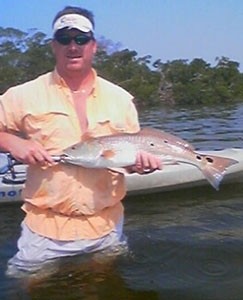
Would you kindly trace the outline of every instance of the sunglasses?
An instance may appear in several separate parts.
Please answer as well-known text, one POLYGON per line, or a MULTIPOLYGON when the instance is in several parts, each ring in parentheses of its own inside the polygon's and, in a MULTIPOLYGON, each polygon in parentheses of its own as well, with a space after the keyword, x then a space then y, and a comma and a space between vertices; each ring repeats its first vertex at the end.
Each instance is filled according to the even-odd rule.
POLYGON ((55 40, 59 43, 63 45, 69 45, 74 39, 74 42, 78 45, 84 45, 88 43, 92 38, 92 36, 82 35, 84 34, 77 35, 73 37, 65 34, 61 34, 63 35, 57 35, 55 36, 55 40))

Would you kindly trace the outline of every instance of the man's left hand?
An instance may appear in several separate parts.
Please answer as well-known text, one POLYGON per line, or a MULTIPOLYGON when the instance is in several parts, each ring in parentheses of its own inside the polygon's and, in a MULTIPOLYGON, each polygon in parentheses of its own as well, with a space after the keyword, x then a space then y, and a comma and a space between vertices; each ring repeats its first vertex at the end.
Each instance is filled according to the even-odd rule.
POLYGON ((139 151, 136 157, 136 161, 135 165, 130 168, 129 167, 130 171, 139 173, 140 174, 145 174, 153 172, 156 170, 158 170, 162 169, 162 164, 161 160, 157 157, 151 154, 144 151, 139 151))

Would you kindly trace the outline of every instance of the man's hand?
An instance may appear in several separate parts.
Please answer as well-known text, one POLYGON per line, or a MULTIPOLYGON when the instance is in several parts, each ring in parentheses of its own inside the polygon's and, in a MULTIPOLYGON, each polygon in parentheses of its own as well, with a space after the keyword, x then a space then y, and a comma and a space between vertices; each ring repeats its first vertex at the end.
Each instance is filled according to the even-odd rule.
POLYGON ((136 158, 136 161, 135 165, 129 168, 129 171, 134 172, 136 172, 140 174, 145 174, 150 173, 156 170, 161 169, 162 169, 162 164, 161 160, 157 157, 151 154, 144 151, 139 151, 136 158))
POLYGON ((54 164, 54 162, 52 158, 48 153, 43 147, 42 145, 37 142, 28 140, 22 140, 20 146, 19 144, 17 148, 15 148, 11 151, 11 155, 16 159, 21 162, 27 164, 31 164, 50 165, 54 164))
POLYGON ((24 139, 11 134, 5 133, 1 133, 1 138, 2 142, 0 143, 1 148, 5 151, 10 152, 11 154, 16 160, 21 162, 25 164, 39 164, 44 166, 45 165, 53 165, 54 163, 53 159, 43 147, 41 144, 35 141, 29 140, 24 139))

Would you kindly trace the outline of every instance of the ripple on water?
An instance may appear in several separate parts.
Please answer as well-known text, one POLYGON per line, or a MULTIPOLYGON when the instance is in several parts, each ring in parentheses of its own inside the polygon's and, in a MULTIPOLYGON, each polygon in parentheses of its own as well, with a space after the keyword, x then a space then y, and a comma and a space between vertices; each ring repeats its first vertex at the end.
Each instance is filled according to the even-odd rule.
POLYGON ((149 126, 164 130, 171 133, 179 136, 194 144, 195 148, 203 150, 210 150, 234 147, 243 147, 242 133, 241 130, 243 123, 241 116, 243 111, 243 105, 238 105, 232 106, 208 107, 190 108, 186 109, 178 108, 171 109, 163 108, 157 108, 140 112, 140 118, 142 126, 149 126))
MULTIPOLYGON (((215 243, 191 243, 179 241, 172 240, 164 239, 156 239, 152 233, 147 235, 140 240, 138 231, 136 234, 137 238, 133 238, 131 247, 132 251, 130 257, 124 262, 120 264, 121 271, 129 287, 133 289, 142 290, 153 290, 162 291, 166 290, 179 291, 190 291, 194 294, 200 293, 201 296, 205 291, 208 296, 215 292, 222 298, 215 297, 211 299, 229 300, 229 289, 232 289, 231 295, 237 292, 243 295, 242 281, 243 279, 243 243, 236 244, 222 245, 215 243), (225 299, 224 294, 228 296, 225 299)), ((209 299, 207 297, 198 299, 209 299)))
MULTIPOLYGON (((164 295, 165 291, 180 292, 180 296, 189 293, 199 296, 192 299, 217 299, 223 300, 240 299, 235 296, 243 295, 243 287, 242 283, 243 277, 243 214, 242 189, 240 185, 226 186, 220 193, 205 189, 192 189, 188 191, 159 194, 138 199, 127 203, 127 208, 131 212, 127 219, 126 229, 128 233, 131 255, 128 261, 121 265, 123 275, 131 288, 149 290, 159 290, 164 295)), ((170 299, 191 299, 176 297, 170 299)))

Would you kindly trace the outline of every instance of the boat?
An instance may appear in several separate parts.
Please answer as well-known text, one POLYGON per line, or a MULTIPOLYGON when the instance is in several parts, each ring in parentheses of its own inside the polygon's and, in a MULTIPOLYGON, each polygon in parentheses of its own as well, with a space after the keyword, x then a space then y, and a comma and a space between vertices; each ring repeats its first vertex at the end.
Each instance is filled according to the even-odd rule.
MULTIPOLYGON (((126 175, 126 186, 128 195, 136 195, 177 190, 199 186, 210 185, 200 170, 192 165, 180 163, 182 164, 169 165, 165 165, 162 170, 158 170, 152 173, 140 175, 136 173, 126 175)), ((25 180, 26 166, 22 164, 14 164, 6 153, 0 153, 0 204, 2 204, 21 202, 21 193, 25 180)), ((238 182, 243 182, 243 148, 227 148, 229 149, 210 151, 204 151, 202 153, 232 158, 238 161, 238 163, 233 165, 228 168, 220 185, 224 184, 238 182)))

